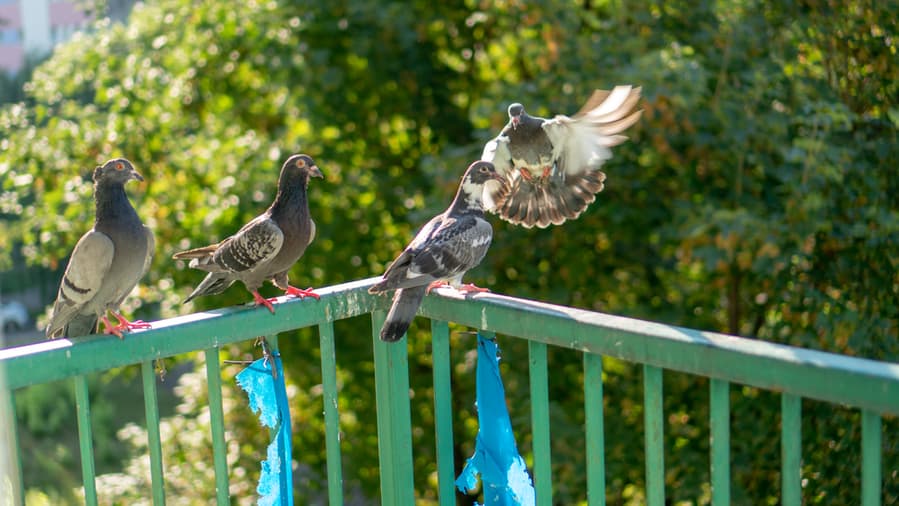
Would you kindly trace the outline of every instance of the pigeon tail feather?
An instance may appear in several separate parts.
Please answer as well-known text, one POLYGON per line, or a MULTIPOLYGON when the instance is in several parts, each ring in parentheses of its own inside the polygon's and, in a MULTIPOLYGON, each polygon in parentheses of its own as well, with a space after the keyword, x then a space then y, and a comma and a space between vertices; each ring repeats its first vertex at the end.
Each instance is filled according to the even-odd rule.
POLYGON ((235 280, 229 278, 228 274, 222 273, 209 273, 197 287, 182 303, 186 303, 199 296, 213 295, 221 293, 229 287, 235 280))
POLYGON ((47 334, 48 338, 53 339, 65 336, 69 338, 82 336, 86 335, 95 334, 97 329, 98 319, 96 315, 90 314, 80 314, 75 316, 62 327, 51 329, 48 325, 47 334))
POLYGON ((400 340, 408 329, 418 310, 427 290, 427 285, 419 286, 401 289, 397 290, 390 309, 381 330, 380 335, 381 340, 388 342, 392 342, 400 340))
POLYGON ((546 229, 550 224, 559 225, 570 219, 577 218, 596 198, 595 194, 604 188, 605 173, 595 170, 586 173, 567 176, 564 180, 552 177, 547 185, 536 185, 519 178, 509 190, 493 195, 497 203, 496 213, 511 223, 529 228, 535 226, 546 229))

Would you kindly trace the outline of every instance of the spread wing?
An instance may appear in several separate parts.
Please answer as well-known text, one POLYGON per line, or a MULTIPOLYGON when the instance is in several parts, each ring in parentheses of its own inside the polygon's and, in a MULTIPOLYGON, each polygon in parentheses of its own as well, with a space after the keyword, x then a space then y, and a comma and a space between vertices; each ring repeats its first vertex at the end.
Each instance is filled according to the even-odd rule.
POLYGON ((92 230, 83 236, 76 245, 72 253, 69 263, 62 279, 53 311, 53 315, 47 328, 47 336, 55 335, 64 328, 69 321, 78 313, 80 309, 94 298, 102 285, 114 257, 115 249, 113 242, 102 232, 92 230))
POLYGON ((643 110, 632 111, 640 98, 641 88, 628 86, 617 86, 611 91, 597 90, 575 117, 560 115, 543 123, 543 128, 553 145, 553 158, 559 171, 565 174, 581 174, 591 169, 595 169, 611 157, 610 147, 620 144, 628 138, 620 134, 639 120, 643 110))
POLYGON ((284 234, 278 226, 267 214, 263 214, 250 222, 234 235, 222 242, 216 250, 213 256, 214 262, 232 272, 240 272, 250 270, 269 261, 277 255, 284 243, 284 234))

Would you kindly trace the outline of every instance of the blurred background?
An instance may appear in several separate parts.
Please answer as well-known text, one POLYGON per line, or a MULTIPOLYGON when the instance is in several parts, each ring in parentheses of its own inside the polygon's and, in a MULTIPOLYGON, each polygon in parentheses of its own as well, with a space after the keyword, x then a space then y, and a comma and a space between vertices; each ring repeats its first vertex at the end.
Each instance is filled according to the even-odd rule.
MULTIPOLYGON (((533 115, 573 114, 595 89, 628 83, 643 86, 643 116, 606 166, 606 188, 583 216, 562 226, 528 230, 491 218, 496 233, 490 253, 468 279, 503 294, 880 360, 899 361, 899 54, 896 2, 705 0, 453 1, 94 1, 0 1, 0 259, 0 293, 8 346, 36 341, 73 245, 93 221, 91 170, 109 157, 126 156, 147 179, 126 189, 158 243, 153 267, 126 303, 125 315, 157 319, 251 300, 241 287, 182 306, 180 302, 204 276, 169 258, 175 251, 219 241, 271 202, 281 162, 294 152, 310 154, 326 176, 310 184, 310 201, 319 236, 291 273, 294 285, 318 287, 378 275, 426 220, 446 207, 465 168, 506 122, 506 105, 520 100, 533 115)), ((66 382, 21 390, 15 398, 29 504, 78 503, 80 479, 72 386, 66 382)), ((147 502, 149 473, 137 370, 126 368, 90 377, 100 494, 105 505, 147 502)), ((206 504, 214 489, 201 355, 165 360, 161 386, 163 450, 171 504, 206 504)), ((373 504, 379 496, 370 326, 365 318, 337 324, 344 478, 348 504, 373 504)), ((851 504, 860 490, 859 412, 805 400, 802 432, 804 504, 851 504)), ((326 504, 322 406, 317 334, 309 329, 280 336, 294 420, 295 493, 299 504, 326 504)), ((666 483, 670 505, 709 503, 707 380, 666 372, 666 483)), ((733 503, 777 505, 779 494, 779 402, 774 393, 732 388, 733 503)), ((642 391, 640 367, 605 359, 607 503, 633 506, 643 502, 642 391)), ((585 502, 582 369, 578 353, 550 349, 554 499, 560 506, 585 502)), ((418 322, 409 334, 417 497, 420 504, 437 503, 428 325, 418 322)), ((223 367, 232 493, 235 504, 251 504, 268 434, 251 414, 233 379, 240 366, 223 367)), ((457 468, 472 453, 477 426, 474 405, 474 336, 452 333, 457 468)), ((500 336, 507 393, 520 450, 531 464, 528 392, 525 343, 500 336)), ((884 418, 884 503, 899 503, 899 420, 884 418)), ((222 354, 238 360, 260 352, 247 342, 222 354)))

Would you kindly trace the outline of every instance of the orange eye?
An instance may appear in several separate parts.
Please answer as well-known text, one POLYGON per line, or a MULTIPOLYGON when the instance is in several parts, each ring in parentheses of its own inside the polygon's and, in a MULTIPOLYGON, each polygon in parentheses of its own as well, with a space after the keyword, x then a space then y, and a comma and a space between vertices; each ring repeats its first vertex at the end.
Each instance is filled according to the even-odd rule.
POLYGON ((124 165, 123 164, 119 162, 120 163, 116 163, 116 170, 118 170, 120 171, 124 169, 124 165))
POLYGON ((296 164, 298 168, 303 168, 306 166, 306 162, 304 160, 300 159, 298 160, 297 160, 296 164))

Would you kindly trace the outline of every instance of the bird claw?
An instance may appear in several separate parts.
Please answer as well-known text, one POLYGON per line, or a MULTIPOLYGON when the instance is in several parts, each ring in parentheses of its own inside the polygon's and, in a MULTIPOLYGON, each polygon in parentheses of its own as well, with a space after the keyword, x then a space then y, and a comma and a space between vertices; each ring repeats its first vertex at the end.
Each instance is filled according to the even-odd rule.
POLYGON ((271 301, 261 296, 255 289, 252 293, 254 297, 254 301, 257 306, 262 305, 266 307, 272 314, 275 314, 275 311, 271 301))
POLYGON ((317 300, 320 300, 320 296, 314 292, 312 287, 305 289, 301 289, 288 285, 287 289, 285 290, 285 294, 291 296, 302 298, 311 297, 317 300))
POLYGON ((519 168, 519 172, 522 178, 523 179, 528 182, 533 182, 534 178, 533 176, 528 169, 524 168, 519 168))
POLYGON ((120 322, 116 325, 112 325, 108 318, 104 315, 101 319, 105 326, 104 333, 107 334, 112 334, 122 339, 124 339, 123 332, 138 329, 147 329, 152 328, 151 324, 142 320, 129 321, 125 317, 118 313, 113 311, 112 315, 120 322))
POLYGON ((434 289, 442 287, 449 286, 448 282, 443 280, 439 280, 433 282, 429 284, 426 290, 426 294, 430 294, 430 292, 434 289))
POLYGON ((466 284, 462 284, 457 290, 463 293, 479 293, 490 292, 489 288, 482 288, 470 283, 466 284))

